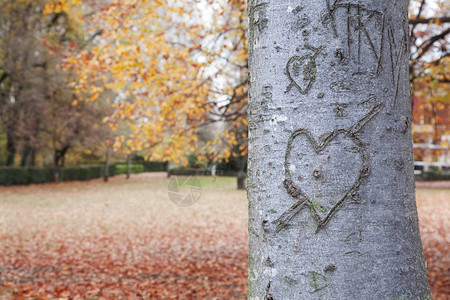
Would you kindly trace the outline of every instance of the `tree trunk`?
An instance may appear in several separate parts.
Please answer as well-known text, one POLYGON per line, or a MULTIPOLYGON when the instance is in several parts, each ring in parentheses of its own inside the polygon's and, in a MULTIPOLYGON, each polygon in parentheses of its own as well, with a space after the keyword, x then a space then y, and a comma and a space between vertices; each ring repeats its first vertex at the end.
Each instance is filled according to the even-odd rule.
POLYGON ((65 156, 66 152, 65 152, 61 154, 60 165, 63 169, 65 166, 65 156))
POLYGON ((238 172, 237 175, 237 186, 238 190, 246 190, 247 166, 247 162, 246 164, 247 158, 248 157, 243 157, 239 156, 237 159, 238 172))
POLYGON ((22 151, 20 166, 23 167, 29 167, 29 165, 31 158, 31 150, 32 150, 28 143, 29 142, 27 142, 24 147, 22 151))
POLYGON ((59 150, 55 150, 54 155, 54 182, 57 183, 60 181, 60 161, 61 155, 60 157, 60 152, 59 150))
POLYGON ((16 147, 15 140, 13 134, 8 131, 7 134, 7 140, 6 151, 7 153, 6 166, 13 166, 14 164, 15 157, 16 153, 16 147))
POLYGON ((110 147, 107 147, 105 157, 104 174, 103 180, 105 181, 103 182, 107 182, 109 177, 109 155, 110 147))
POLYGON ((408 73, 408 45, 407 0, 394 1, 290 0, 249 0, 250 41, 249 120, 249 176, 248 181, 249 213, 249 299, 430 299, 425 263, 419 232, 414 190, 409 78, 408 73))
POLYGON ((35 149, 34 149, 28 144, 27 144, 24 149, 22 154, 21 161, 21 167, 30 168, 28 167, 34 166, 35 160, 35 149))
POLYGON ((126 179, 129 179, 130 178, 131 166, 131 154, 127 154, 127 166, 126 179))
POLYGON ((240 170, 237 174, 237 186, 238 190, 245 190, 246 188, 246 173, 240 170))
POLYGON ((59 165, 55 165, 54 168, 54 182, 57 183, 59 182, 60 178, 60 169, 59 165))
POLYGON ((31 154, 30 161, 30 166, 31 166, 35 167, 36 165, 36 149, 33 149, 31 154))
POLYGON ((60 168, 63 167, 64 167, 64 162, 65 156, 67 152, 70 148, 70 146, 65 146, 61 149, 55 150, 54 153, 54 182, 56 182, 56 183, 60 181, 60 168))

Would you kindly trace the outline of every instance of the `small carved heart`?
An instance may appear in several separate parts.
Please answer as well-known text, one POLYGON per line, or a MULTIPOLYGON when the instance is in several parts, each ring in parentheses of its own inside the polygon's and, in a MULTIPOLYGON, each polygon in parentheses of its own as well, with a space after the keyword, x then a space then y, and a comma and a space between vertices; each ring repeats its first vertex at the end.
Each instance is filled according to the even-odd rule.
POLYGON ((316 72, 317 74, 316 65, 316 59, 322 48, 316 48, 309 46, 306 47, 309 49, 315 51, 314 54, 306 54, 302 56, 294 56, 289 59, 286 66, 286 72, 291 82, 287 88, 286 92, 289 92, 291 88, 295 86, 302 94, 307 94, 311 88, 316 79, 316 72))

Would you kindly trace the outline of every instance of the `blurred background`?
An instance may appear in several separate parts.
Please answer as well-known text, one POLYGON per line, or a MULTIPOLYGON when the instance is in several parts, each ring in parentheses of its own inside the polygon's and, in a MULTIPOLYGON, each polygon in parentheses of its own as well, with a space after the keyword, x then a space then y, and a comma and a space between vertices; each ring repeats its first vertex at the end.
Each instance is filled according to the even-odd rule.
MULTIPOLYGON (((0 0, 0 298, 77 299, 121 298, 204 299, 246 298, 247 270, 247 205, 245 192, 247 161, 248 22, 264 27, 264 19, 249 14, 244 0, 0 0)), ((412 0, 409 7, 411 108, 417 199, 422 239, 428 264, 428 273, 434 299, 449 299, 450 287, 449 237, 450 201, 450 2, 443 0, 412 0)))

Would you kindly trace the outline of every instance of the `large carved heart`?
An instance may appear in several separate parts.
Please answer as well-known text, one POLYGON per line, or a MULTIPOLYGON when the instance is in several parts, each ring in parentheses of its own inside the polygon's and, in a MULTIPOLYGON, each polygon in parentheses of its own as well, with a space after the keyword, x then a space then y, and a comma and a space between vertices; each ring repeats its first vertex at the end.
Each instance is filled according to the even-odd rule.
MULTIPOLYGON (((339 209, 341 209, 347 199, 351 198, 355 198, 363 177, 367 176, 369 172, 369 166, 368 155, 363 143, 354 133, 354 131, 345 129, 340 129, 324 135, 317 141, 308 129, 298 129, 290 136, 285 157, 285 178, 284 185, 290 195, 298 200, 295 204, 282 215, 281 221, 285 223, 291 219, 304 205, 308 206, 317 225, 317 231, 325 226, 339 209), (292 156, 294 142, 300 137, 304 137, 304 140, 316 155, 323 154, 333 141, 333 147, 338 147, 345 144, 347 152, 350 151, 359 158, 354 160, 356 164, 356 174, 353 174, 354 182, 350 182, 347 187, 342 190, 340 195, 333 195, 330 200, 325 198, 326 202, 320 202, 315 195, 311 195, 311 190, 307 191, 308 186, 301 187, 302 178, 294 178, 296 170, 296 165, 291 162, 295 159, 292 156), (360 166, 355 161, 359 161, 360 166), (353 146, 350 149, 349 145, 353 146)), ((321 169, 311 169, 307 173, 314 178, 309 178, 310 182, 319 182, 327 176, 321 169)), ((331 183, 341 184, 342 180, 336 179, 331 183)), ((345 175, 346 170, 338 170, 345 175)), ((309 155, 306 153, 301 153, 298 155, 309 155)), ((299 167, 307 168, 304 165, 299 167)), ((351 177, 352 173, 347 175, 351 177)))

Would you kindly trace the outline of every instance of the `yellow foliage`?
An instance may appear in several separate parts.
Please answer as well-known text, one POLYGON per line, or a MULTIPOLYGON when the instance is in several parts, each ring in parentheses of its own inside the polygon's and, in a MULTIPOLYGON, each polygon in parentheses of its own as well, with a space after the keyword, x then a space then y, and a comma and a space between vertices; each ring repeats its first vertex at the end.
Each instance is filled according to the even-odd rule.
MULTIPOLYGON (((246 40, 241 35, 246 29, 236 16, 241 13, 243 1, 237 2, 230 7, 226 2, 216 4, 221 7, 223 22, 204 25, 202 19, 197 17, 202 14, 183 0, 147 0, 143 1, 129 0, 113 0, 114 5, 109 6, 89 17, 89 28, 94 28, 90 34, 94 35, 98 30, 104 31, 99 40, 83 50, 69 55, 65 61, 65 67, 75 70, 78 77, 74 79, 73 85, 80 98, 89 98, 92 102, 106 97, 99 96, 106 92, 118 95, 121 100, 113 104, 114 110, 110 118, 104 120, 111 128, 118 130, 120 124, 128 128, 129 136, 133 135, 132 139, 121 137, 115 141, 115 150, 124 147, 139 151, 151 148, 152 159, 165 159, 181 161, 187 151, 193 151, 198 143, 196 128, 208 119, 210 110, 214 108, 213 100, 222 95, 234 95, 239 98, 232 110, 246 106, 246 85, 235 88, 237 70, 246 76, 247 71, 246 67, 235 69, 236 64, 245 66, 248 52, 246 40), (231 48, 232 43, 241 46, 234 48, 227 67, 222 55, 225 48, 231 48), (224 39, 219 42, 220 47, 206 48, 204 41, 218 39, 224 39), (211 89, 217 78, 224 79, 224 84, 218 92, 211 89), (215 74, 211 74, 210 65, 217 65, 219 70, 215 74), (240 28, 243 30, 227 30, 230 28, 240 28), (162 8, 165 14, 161 14, 162 8)), ((248 125, 246 116, 243 112, 241 117, 235 120, 232 126, 236 132, 224 132, 218 142, 208 141, 207 146, 219 145, 222 150, 215 153, 216 159, 246 154, 247 149, 245 129, 248 125)), ((45 9, 54 12, 57 2, 45 9)), ((70 1, 70 5, 79 5, 79 1, 70 1)), ((59 1, 66 6, 69 1, 59 1)))
POLYGON ((99 93, 96 93, 92 95, 90 99, 91 101, 95 101, 99 96, 99 93))

